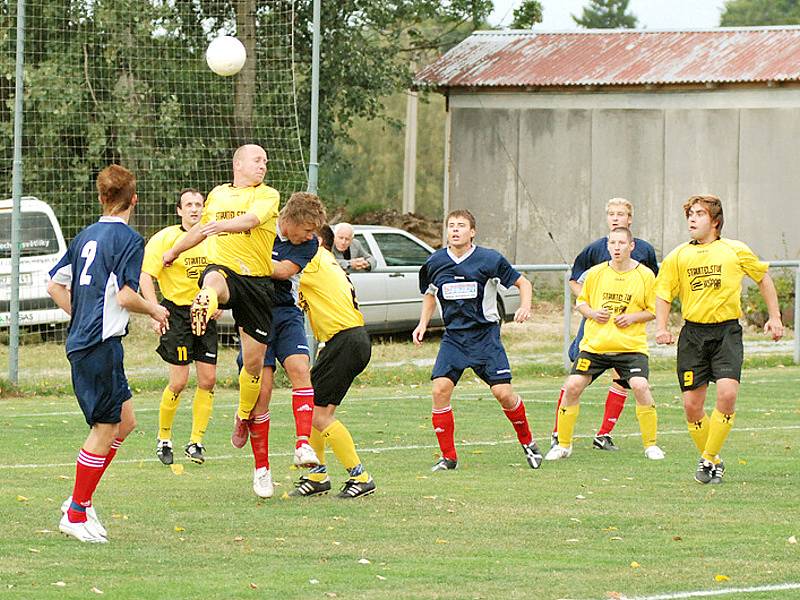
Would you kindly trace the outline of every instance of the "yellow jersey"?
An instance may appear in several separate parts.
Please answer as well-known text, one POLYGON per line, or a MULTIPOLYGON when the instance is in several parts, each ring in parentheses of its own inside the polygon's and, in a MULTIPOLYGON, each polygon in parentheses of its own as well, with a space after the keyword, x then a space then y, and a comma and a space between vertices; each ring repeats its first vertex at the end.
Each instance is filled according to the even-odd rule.
POLYGON ((179 306, 190 306, 199 289, 197 283, 200 275, 208 264, 207 253, 207 245, 205 241, 179 255, 177 259, 168 267, 163 266, 162 255, 187 234, 181 225, 173 225, 159 231, 151 237, 145 248, 142 271, 157 279, 163 297, 179 306))
POLYGON ((340 266, 331 252, 320 246, 315 256, 302 271, 299 282, 299 297, 298 304, 308 315, 315 338, 324 343, 343 330, 364 325, 363 316, 359 310, 354 288, 346 273, 340 266))
POLYGON ((587 273, 577 304, 587 303, 594 310, 606 309, 610 315, 609 321, 601 324, 591 319, 586 320, 584 335, 579 347, 583 351, 599 354, 634 352, 649 354, 648 349, 645 322, 638 322, 621 329, 614 321, 615 317, 624 313, 630 314, 645 311, 655 314, 655 277, 652 271, 641 263, 627 272, 616 272, 608 261, 591 268, 587 273))
POLYGON ((676 248, 665 257, 656 281, 656 296, 668 302, 677 296, 681 301, 683 318, 689 321, 700 323, 716 323, 736 319, 742 315, 741 304, 742 279, 746 274, 758 284, 767 272, 769 264, 759 260, 746 244, 736 240, 721 238, 708 244, 684 243, 676 248))
POLYGON ((257 186, 243 187, 235 187, 231 184, 226 184, 215 187, 208 195, 204 208, 201 223, 231 219, 246 213, 253 213, 259 218, 259 225, 248 231, 236 233, 221 233, 207 237, 209 263, 227 267, 240 275, 251 276, 269 276, 272 272, 272 251, 274 239, 276 235, 276 222, 279 204, 279 195, 278 191, 262 183, 257 186))

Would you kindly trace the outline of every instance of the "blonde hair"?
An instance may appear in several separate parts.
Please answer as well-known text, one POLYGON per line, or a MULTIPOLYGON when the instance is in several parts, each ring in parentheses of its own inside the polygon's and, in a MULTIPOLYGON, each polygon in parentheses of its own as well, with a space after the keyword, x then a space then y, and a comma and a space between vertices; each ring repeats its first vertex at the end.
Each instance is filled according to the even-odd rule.
POLYGON ((606 211, 607 213, 612 206, 623 206, 627 209, 628 213, 631 218, 633 217, 633 207, 632 203, 628 200, 624 198, 619 197, 615 197, 607 201, 606 206, 606 211))

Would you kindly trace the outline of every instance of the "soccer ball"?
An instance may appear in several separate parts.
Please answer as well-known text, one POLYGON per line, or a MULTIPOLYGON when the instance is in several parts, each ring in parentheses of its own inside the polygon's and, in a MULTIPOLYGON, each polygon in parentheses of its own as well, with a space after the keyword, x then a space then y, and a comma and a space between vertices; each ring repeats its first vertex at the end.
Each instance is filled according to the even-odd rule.
POLYGON ((212 41, 209 45, 206 52, 206 60, 209 67, 216 74, 227 77, 237 74, 243 67, 247 57, 246 51, 244 46, 237 38, 230 36, 220 36, 212 41))

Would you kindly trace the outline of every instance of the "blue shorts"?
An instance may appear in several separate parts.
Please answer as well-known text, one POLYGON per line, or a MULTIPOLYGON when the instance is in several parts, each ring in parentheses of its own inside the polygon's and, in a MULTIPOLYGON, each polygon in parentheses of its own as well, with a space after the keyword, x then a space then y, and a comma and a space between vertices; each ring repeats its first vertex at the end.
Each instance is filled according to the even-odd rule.
POLYGON ((568 356, 570 361, 574 362, 577 358, 580 351, 579 346, 584 336, 584 331, 586 320, 585 318, 582 318, 575 338, 572 341, 568 351, 568 356))
MULTIPOLYGON (((280 306, 273 309, 272 320, 272 327, 269 337, 263 365, 275 369, 277 360, 283 363, 288 356, 301 354, 309 357, 309 351, 302 311, 295 307, 286 307, 280 306)), ((241 345, 237 360, 240 371, 243 366, 241 345)))
POLYGON ((97 345, 70 353, 68 357, 71 367, 73 388, 81 409, 90 427, 97 423, 114 424, 121 422, 121 408, 123 403, 131 398, 132 394, 123 367, 124 353, 120 337, 112 337, 97 345))
POLYGON ((500 324, 465 330, 445 330, 432 374, 431 379, 446 377, 457 384, 464 370, 469 367, 485 382, 491 386, 510 382, 512 377, 509 362, 500 338, 500 324))

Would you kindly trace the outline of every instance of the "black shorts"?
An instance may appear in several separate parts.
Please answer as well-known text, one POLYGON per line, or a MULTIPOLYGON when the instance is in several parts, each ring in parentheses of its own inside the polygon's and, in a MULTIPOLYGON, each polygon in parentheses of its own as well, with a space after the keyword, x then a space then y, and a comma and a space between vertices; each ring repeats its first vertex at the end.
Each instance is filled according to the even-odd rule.
POLYGON ((368 365, 371 355, 371 342, 365 326, 359 326, 341 331, 328 340, 319 355, 317 361, 311 371, 311 379, 315 397, 314 403, 318 406, 339 405, 346 395, 356 376, 360 374, 368 365))
POLYGON ((262 344, 267 344, 271 328, 272 318, 272 310, 275 303, 275 294, 273 280, 269 277, 257 277, 241 275, 226 267, 212 264, 207 266, 200 277, 198 284, 202 289, 204 278, 209 271, 219 271, 226 279, 229 292, 229 299, 227 303, 218 305, 224 309, 231 309, 236 326, 262 344))
POLYGON ((740 381, 743 355, 742 328, 737 319, 718 323, 706 324, 686 321, 680 333, 677 348, 677 373, 680 387, 682 391, 692 390, 713 381, 724 378, 740 381))
POLYGON ((166 363, 177 365, 187 365, 194 361, 210 364, 216 364, 217 358, 217 325, 215 320, 209 321, 204 336, 194 336, 191 330, 190 313, 190 307, 177 305, 165 298, 161 304, 169 310, 169 330, 161 336, 159 345, 156 351, 166 363))
POLYGON ((590 375, 593 381, 608 369, 615 369, 620 377, 613 380, 625 388, 630 388, 629 379, 637 377, 649 378, 649 363, 648 356, 642 353, 634 352, 606 354, 599 354, 580 351, 572 367, 571 374, 590 375))

